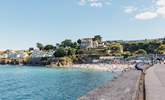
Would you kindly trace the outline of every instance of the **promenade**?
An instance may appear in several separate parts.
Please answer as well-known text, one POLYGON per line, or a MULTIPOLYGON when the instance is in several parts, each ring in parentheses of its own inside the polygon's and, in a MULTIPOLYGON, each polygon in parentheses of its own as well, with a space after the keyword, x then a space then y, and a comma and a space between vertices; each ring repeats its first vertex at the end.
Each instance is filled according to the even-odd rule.
POLYGON ((146 96, 146 100, 165 100, 165 64, 158 64, 156 65, 155 65, 147 70, 145 78, 145 82, 146 96))

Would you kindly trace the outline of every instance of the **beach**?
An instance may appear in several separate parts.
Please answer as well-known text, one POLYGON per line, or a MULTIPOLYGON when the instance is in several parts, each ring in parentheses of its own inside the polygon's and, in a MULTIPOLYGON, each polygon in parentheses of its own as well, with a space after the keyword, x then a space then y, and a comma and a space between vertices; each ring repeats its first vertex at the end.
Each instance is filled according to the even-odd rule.
MULTIPOLYGON (((134 69, 134 67, 136 65, 132 64, 109 64, 103 63, 100 63, 96 64, 76 64, 64 66, 61 67, 68 68, 78 68, 92 70, 102 71, 117 72, 122 72, 132 69, 134 69)), ((52 67, 58 67, 60 66, 53 65, 49 65, 52 67)))

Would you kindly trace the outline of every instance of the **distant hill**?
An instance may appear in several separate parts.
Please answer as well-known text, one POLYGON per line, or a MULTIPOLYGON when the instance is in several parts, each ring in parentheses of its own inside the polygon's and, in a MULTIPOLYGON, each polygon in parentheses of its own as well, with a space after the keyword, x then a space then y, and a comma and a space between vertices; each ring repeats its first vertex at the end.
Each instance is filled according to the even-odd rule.
POLYGON ((157 38, 153 39, 149 39, 137 40, 107 40, 106 42, 112 43, 113 42, 126 43, 130 43, 133 42, 131 43, 138 42, 142 42, 140 43, 147 42, 157 41, 162 42, 164 39, 165 41, 165 38, 157 38))

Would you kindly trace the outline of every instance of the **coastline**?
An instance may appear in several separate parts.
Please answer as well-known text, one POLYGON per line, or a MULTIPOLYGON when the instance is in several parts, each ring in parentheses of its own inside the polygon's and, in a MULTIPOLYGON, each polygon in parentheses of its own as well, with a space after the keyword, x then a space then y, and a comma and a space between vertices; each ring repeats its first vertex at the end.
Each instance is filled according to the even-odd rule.
POLYGON ((26 65, 22 64, 0 64, 1 65, 6 65, 21 66, 19 67, 24 66, 35 66, 33 67, 40 66, 50 68, 77 68, 89 70, 103 71, 114 72, 124 72, 132 69, 136 69, 134 68, 135 64, 109 64, 103 63, 99 63, 97 64, 72 64, 61 66, 57 66, 56 64, 46 65, 38 65, 24 64, 26 65))

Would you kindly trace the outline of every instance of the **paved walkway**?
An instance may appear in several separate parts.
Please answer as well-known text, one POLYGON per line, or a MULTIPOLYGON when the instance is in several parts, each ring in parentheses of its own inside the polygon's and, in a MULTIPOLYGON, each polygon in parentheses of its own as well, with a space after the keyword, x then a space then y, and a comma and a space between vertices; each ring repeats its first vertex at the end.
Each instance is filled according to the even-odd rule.
POLYGON ((145 78, 146 95, 146 100, 165 100, 165 64, 159 64, 155 65, 147 70, 145 78))

